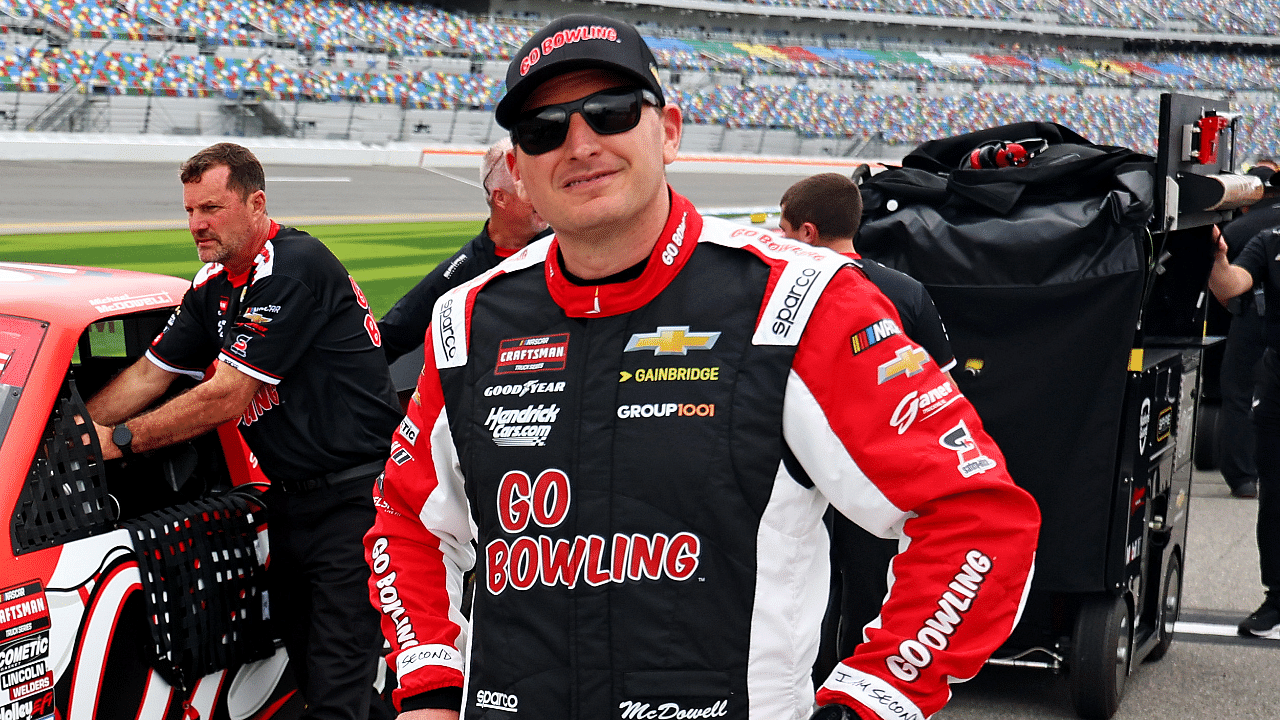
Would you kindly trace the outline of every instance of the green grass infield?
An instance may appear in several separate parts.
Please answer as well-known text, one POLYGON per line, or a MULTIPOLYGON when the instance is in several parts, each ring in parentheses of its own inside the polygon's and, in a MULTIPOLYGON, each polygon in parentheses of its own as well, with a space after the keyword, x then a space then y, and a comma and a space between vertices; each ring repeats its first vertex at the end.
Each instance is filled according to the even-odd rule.
MULTIPOLYGON (((310 226, 302 228, 324 242, 343 263, 364 291, 375 317, 380 317, 407 291, 440 262, 449 257, 479 232, 483 224, 479 221, 447 222, 310 226)), ((16 235, 0 236, 0 258, 12 262, 48 263, 126 269, 171 275, 190 280, 201 267, 190 233, 182 230, 16 235)))

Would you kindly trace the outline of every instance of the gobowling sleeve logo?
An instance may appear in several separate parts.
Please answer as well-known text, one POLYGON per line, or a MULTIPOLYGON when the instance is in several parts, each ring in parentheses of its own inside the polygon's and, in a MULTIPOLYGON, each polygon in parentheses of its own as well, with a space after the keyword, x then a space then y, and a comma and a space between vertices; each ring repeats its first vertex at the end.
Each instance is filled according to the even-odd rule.
POLYGON ((495 374, 505 374, 562 370, 566 367, 569 338, 567 333, 500 340, 495 374))

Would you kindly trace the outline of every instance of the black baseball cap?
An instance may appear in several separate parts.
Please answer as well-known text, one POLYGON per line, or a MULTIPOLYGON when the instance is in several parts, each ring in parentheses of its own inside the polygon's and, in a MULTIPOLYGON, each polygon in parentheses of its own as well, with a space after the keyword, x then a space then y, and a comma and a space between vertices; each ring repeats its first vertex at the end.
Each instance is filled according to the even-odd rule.
POLYGON ((611 71, 636 82, 637 87, 652 91, 663 105, 665 100, 658 76, 658 66, 651 51, 636 29, 628 23, 602 15, 576 14, 557 18, 540 30, 521 47, 509 65, 506 77, 507 92, 497 105, 495 116, 500 127, 511 129, 526 100, 538 86, 554 76, 581 69, 599 69, 611 71))

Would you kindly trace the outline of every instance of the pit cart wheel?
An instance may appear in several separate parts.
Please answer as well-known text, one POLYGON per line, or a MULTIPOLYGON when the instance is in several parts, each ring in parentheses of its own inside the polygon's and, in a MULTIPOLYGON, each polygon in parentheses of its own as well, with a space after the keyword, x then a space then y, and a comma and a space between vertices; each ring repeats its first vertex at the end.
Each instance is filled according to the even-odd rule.
POLYGON ((1174 627, 1180 613, 1182 578, 1180 558, 1176 554, 1171 556, 1166 572, 1162 592, 1162 599, 1158 624, 1158 642, 1145 658, 1147 662, 1158 661, 1166 654, 1173 640, 1174 627))
POLYGON ((1078 715, 1089 720, 1108 720, 1116 712, 1127 679, 1131 650, 1131 621, 1128 605, 1124 597, 1099 596, 1089 598, 1082 603, 1076 619, 1070 654, 1070 687, 1073 704, 1078 715))
POLYGON ((1221 405, 1211 402, 1202 402, 1198 409, 1196 425, 1195 440, 1194 463, 1197 470, 1207 471, 1218 468, 1221 454, 1221 405))

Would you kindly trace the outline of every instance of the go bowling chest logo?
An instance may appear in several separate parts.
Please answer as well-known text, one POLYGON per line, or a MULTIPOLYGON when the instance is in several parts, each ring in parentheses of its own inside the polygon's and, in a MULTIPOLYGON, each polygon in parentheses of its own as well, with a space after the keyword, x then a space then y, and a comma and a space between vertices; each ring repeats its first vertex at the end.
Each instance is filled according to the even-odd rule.
POLYGON ((599 535, 567 537, 550 537, 568 516, 572 500, 572 488, 567 474, 557 469, 543 470, 535 479, 521 471, 509 471, 502 477, 497 490, 497 520, 502 533, 516 537, 494 539, 486 545, 485 586, 491 595, 498 595, 509 588, 519 591, 528 590, 538 584, 548 587, 563 586, 573 590, 581 581, 590 586, 645 580, 686 580, 694 576, 699 564, 700 538, 692 533, 614 534, 611 540, 599 535), (525 533, 532 530, 530 524, 543 531, 534 536, 525 533))

